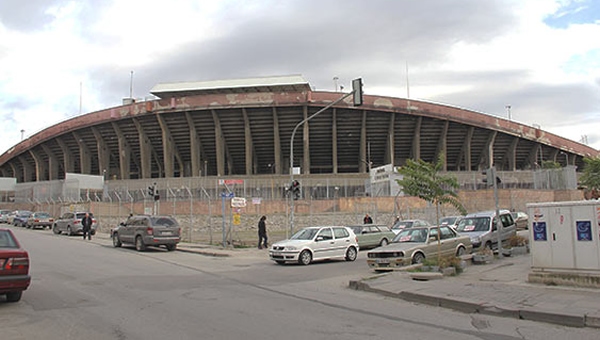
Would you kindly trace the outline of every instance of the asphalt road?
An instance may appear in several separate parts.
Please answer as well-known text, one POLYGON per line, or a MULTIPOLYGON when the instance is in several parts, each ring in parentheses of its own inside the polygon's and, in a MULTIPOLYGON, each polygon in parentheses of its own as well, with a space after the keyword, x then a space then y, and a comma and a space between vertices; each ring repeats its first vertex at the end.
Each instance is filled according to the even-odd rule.
POLYGON ((376 275, 367 269, 363 252, 356 262, 333 261, 305 266, 295 265, 279 266, 268 260, 266 250, 263 256, 223 258, 153 249, 140 254, 130 247, 116 249, 106 240, 83 241, 80 237, 56 236, 49 231, 13 228, 22 244, 29 250, 32 261, 32 286, 23 295, 23 299, 15 304, 0 302, 0 340, 25 339, 244 339, 458 339, 598 339, 598 331, 593 329, 577 329, 484 315, 470 315, 450 310, 418 305, 346 288, 350 280, 376 275))

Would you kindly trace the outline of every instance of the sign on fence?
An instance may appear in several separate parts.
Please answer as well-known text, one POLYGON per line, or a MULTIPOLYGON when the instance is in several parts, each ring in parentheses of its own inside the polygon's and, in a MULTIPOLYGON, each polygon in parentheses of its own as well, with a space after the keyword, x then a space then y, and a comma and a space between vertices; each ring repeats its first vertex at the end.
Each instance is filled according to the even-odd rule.
POLYGON ((231 207, 236 208, 241 208, 246 207, 246 199, 242 197, 233 197, 231 200, 231 207))

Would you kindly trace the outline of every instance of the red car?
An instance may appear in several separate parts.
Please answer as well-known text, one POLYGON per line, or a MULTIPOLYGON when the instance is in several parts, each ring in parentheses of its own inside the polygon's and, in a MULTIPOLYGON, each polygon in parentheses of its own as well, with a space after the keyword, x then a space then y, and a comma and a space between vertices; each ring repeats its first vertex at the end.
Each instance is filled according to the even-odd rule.
POLYGON ((16 302, 20 300, 23 291, 29 287, 31 280, 29 273, 29 268, 30 264, 28 252, 23 249, 10 229, 0 228, 0 295, 6 295, 6 302, 16 302))

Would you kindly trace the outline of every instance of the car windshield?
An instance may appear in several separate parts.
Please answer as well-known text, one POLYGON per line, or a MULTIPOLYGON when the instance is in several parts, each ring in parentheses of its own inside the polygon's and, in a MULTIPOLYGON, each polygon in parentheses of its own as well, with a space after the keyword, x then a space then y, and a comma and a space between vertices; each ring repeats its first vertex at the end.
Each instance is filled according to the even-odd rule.
POLYGON ((304 240, 310 240, 314 238, 319 229, 315 228, 307 228, 299 231, 290 238, 291 239, 304 240))
POLYGON ((402 243, 406 242, 425 243, 427 240, 428 232, 428 228, 409 228, 402 231, 395 236, 392 242, 398 242, 402 243))
POLYGON ((462 220, 459 224, 456 229, 459 232, 478 232, 485 231, 489 230, 490 224, 490 217, 476 217, 474 218, 466 218, 462 220))
POLYGON ((14 238, 13 238, 11 233, 5 230, 0 230, 0 248, 18 248, 18 247, 14 238))

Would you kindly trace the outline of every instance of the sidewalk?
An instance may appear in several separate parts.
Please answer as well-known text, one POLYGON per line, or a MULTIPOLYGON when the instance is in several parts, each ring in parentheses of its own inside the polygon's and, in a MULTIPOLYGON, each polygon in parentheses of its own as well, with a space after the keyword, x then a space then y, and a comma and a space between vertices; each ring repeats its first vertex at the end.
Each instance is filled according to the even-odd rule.
POLYGON ((477 313, 535 321, 575 327, 589 327, 600 328, 600 289, 551 286, 527 283, 531 263, 530 254, 517 256, 495 259, 492 263, 481 265, 470 265, 458 276, 426 281, 413 280, 408 272, 393 272, 381 274, 374 273, 371 278, 350 282, 350 288, 372 292, 413 302, 448 308, 468 313, 477 313))

